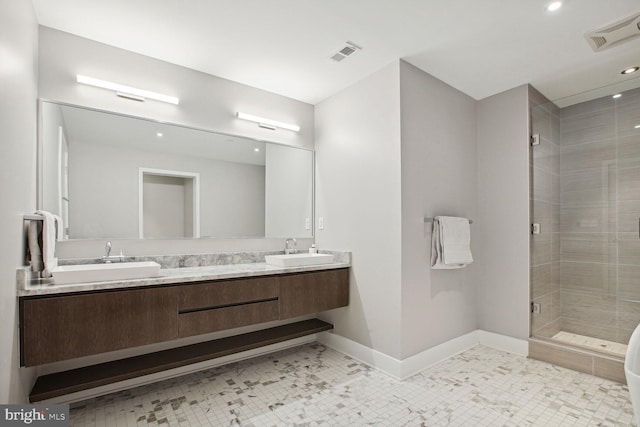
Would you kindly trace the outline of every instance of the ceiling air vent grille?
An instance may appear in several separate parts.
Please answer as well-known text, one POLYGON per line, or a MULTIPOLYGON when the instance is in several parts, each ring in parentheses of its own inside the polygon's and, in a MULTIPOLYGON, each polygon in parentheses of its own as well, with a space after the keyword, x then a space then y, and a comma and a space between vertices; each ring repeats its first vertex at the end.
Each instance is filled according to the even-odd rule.
POLYGON ((590 32, 585 35, 586 40, 594 51, 598 52, 612 47, 624 42, 640 37, 640 12, 630 17, 625 18, 609 25, 590 32))
POLYGON ((338 52, 331 56, 331 59, 337 62, 339 62, 356 52, 362 49, 362 47, 352 42, 347 41, 345 46, 341 48, 338 52))

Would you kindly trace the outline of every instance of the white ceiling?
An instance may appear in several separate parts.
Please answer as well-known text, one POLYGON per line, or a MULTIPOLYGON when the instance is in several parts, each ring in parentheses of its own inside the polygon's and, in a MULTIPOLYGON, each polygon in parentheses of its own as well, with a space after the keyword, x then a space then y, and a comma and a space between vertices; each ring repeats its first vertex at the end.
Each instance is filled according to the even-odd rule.
POLYGON ((574 95, 605 87, 604 94, 615 91, 617 87, 640 86, 640 76, 621 76, 620 69, 640 64, 640 38, 595 54, 584 39, 584 33, 640 12, 639 0, 564 0, 564 6, 554 14, 546 11, 547 0, 177 0, 32 0, 40 24, 307 102, 315 104, 399 58, 403 59, 476 99, 480 99, 528 82, 562 107, 584 97, 574 95), (362 50, 339 63, 328 59, 349 40, 363 46, 362 50))

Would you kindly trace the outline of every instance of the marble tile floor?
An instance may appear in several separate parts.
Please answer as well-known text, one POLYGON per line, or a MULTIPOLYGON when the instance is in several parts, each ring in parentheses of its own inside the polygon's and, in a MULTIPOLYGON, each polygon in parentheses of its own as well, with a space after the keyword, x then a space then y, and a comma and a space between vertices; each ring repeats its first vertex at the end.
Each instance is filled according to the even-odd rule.
POLYGON ((472 348, 419 373, 404 381, 400 381, 317 342, 283 351, 76 403, 71 405, 71 426, 82 426, 390 426, 635 426, 627 387, 621 384, 482 346, 472 348))

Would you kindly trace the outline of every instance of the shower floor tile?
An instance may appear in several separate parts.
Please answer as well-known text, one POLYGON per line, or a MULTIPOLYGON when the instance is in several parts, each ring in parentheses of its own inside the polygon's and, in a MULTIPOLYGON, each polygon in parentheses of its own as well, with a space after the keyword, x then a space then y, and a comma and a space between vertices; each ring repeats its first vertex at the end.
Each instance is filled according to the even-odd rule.
POLYGON ((314 343, 295 348, 72 404, 70 413, 72 426, 278 426, 514 426, 635 426, 627 387, 621 384, 482 346, 472 348, 423 371, 404 381, 398 381, 366 365, 321 344, 314 343))
POLYGON ((577 347, 593 350, 610 355, 624 358, 627 350, 627 345, 615 342, 605 340, 562 331, 560 331, 551 338, 554 340, 571 344, 577 347))

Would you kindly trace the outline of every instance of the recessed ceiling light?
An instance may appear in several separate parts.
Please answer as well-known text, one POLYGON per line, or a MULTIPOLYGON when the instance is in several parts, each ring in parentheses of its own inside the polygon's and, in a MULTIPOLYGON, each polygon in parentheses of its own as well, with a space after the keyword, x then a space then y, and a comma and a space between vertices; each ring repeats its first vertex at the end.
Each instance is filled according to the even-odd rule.
POLYGON ((639 125, 637 125, 633 128, 637 129, 640 129, 640 123, 639 125))
POLYGON ((630 74, 635 72, 639 70, 640 68, 640 67, 636 66, 632 67, 630 67, 622 71, 621 70, 621 74, 630 74))
POLYGON ((259 152, 261 150, 258 148, 254 148, 255 153, 256 152, 259 152))
POLYGON ((555 2, 551 2, 547 7, 547 10, 551 12, 558 10, 562 6, 562 2, 560 1, 553 1, 555 2))
POLYGON ((156 133, 157 137, 163 137, 163 133, 162 132, 158 132, 156 133))
POLYGON ((619 93, 612 96, 613 99, 617 99, 623 96, 622 95, 622 94, 619 93))

